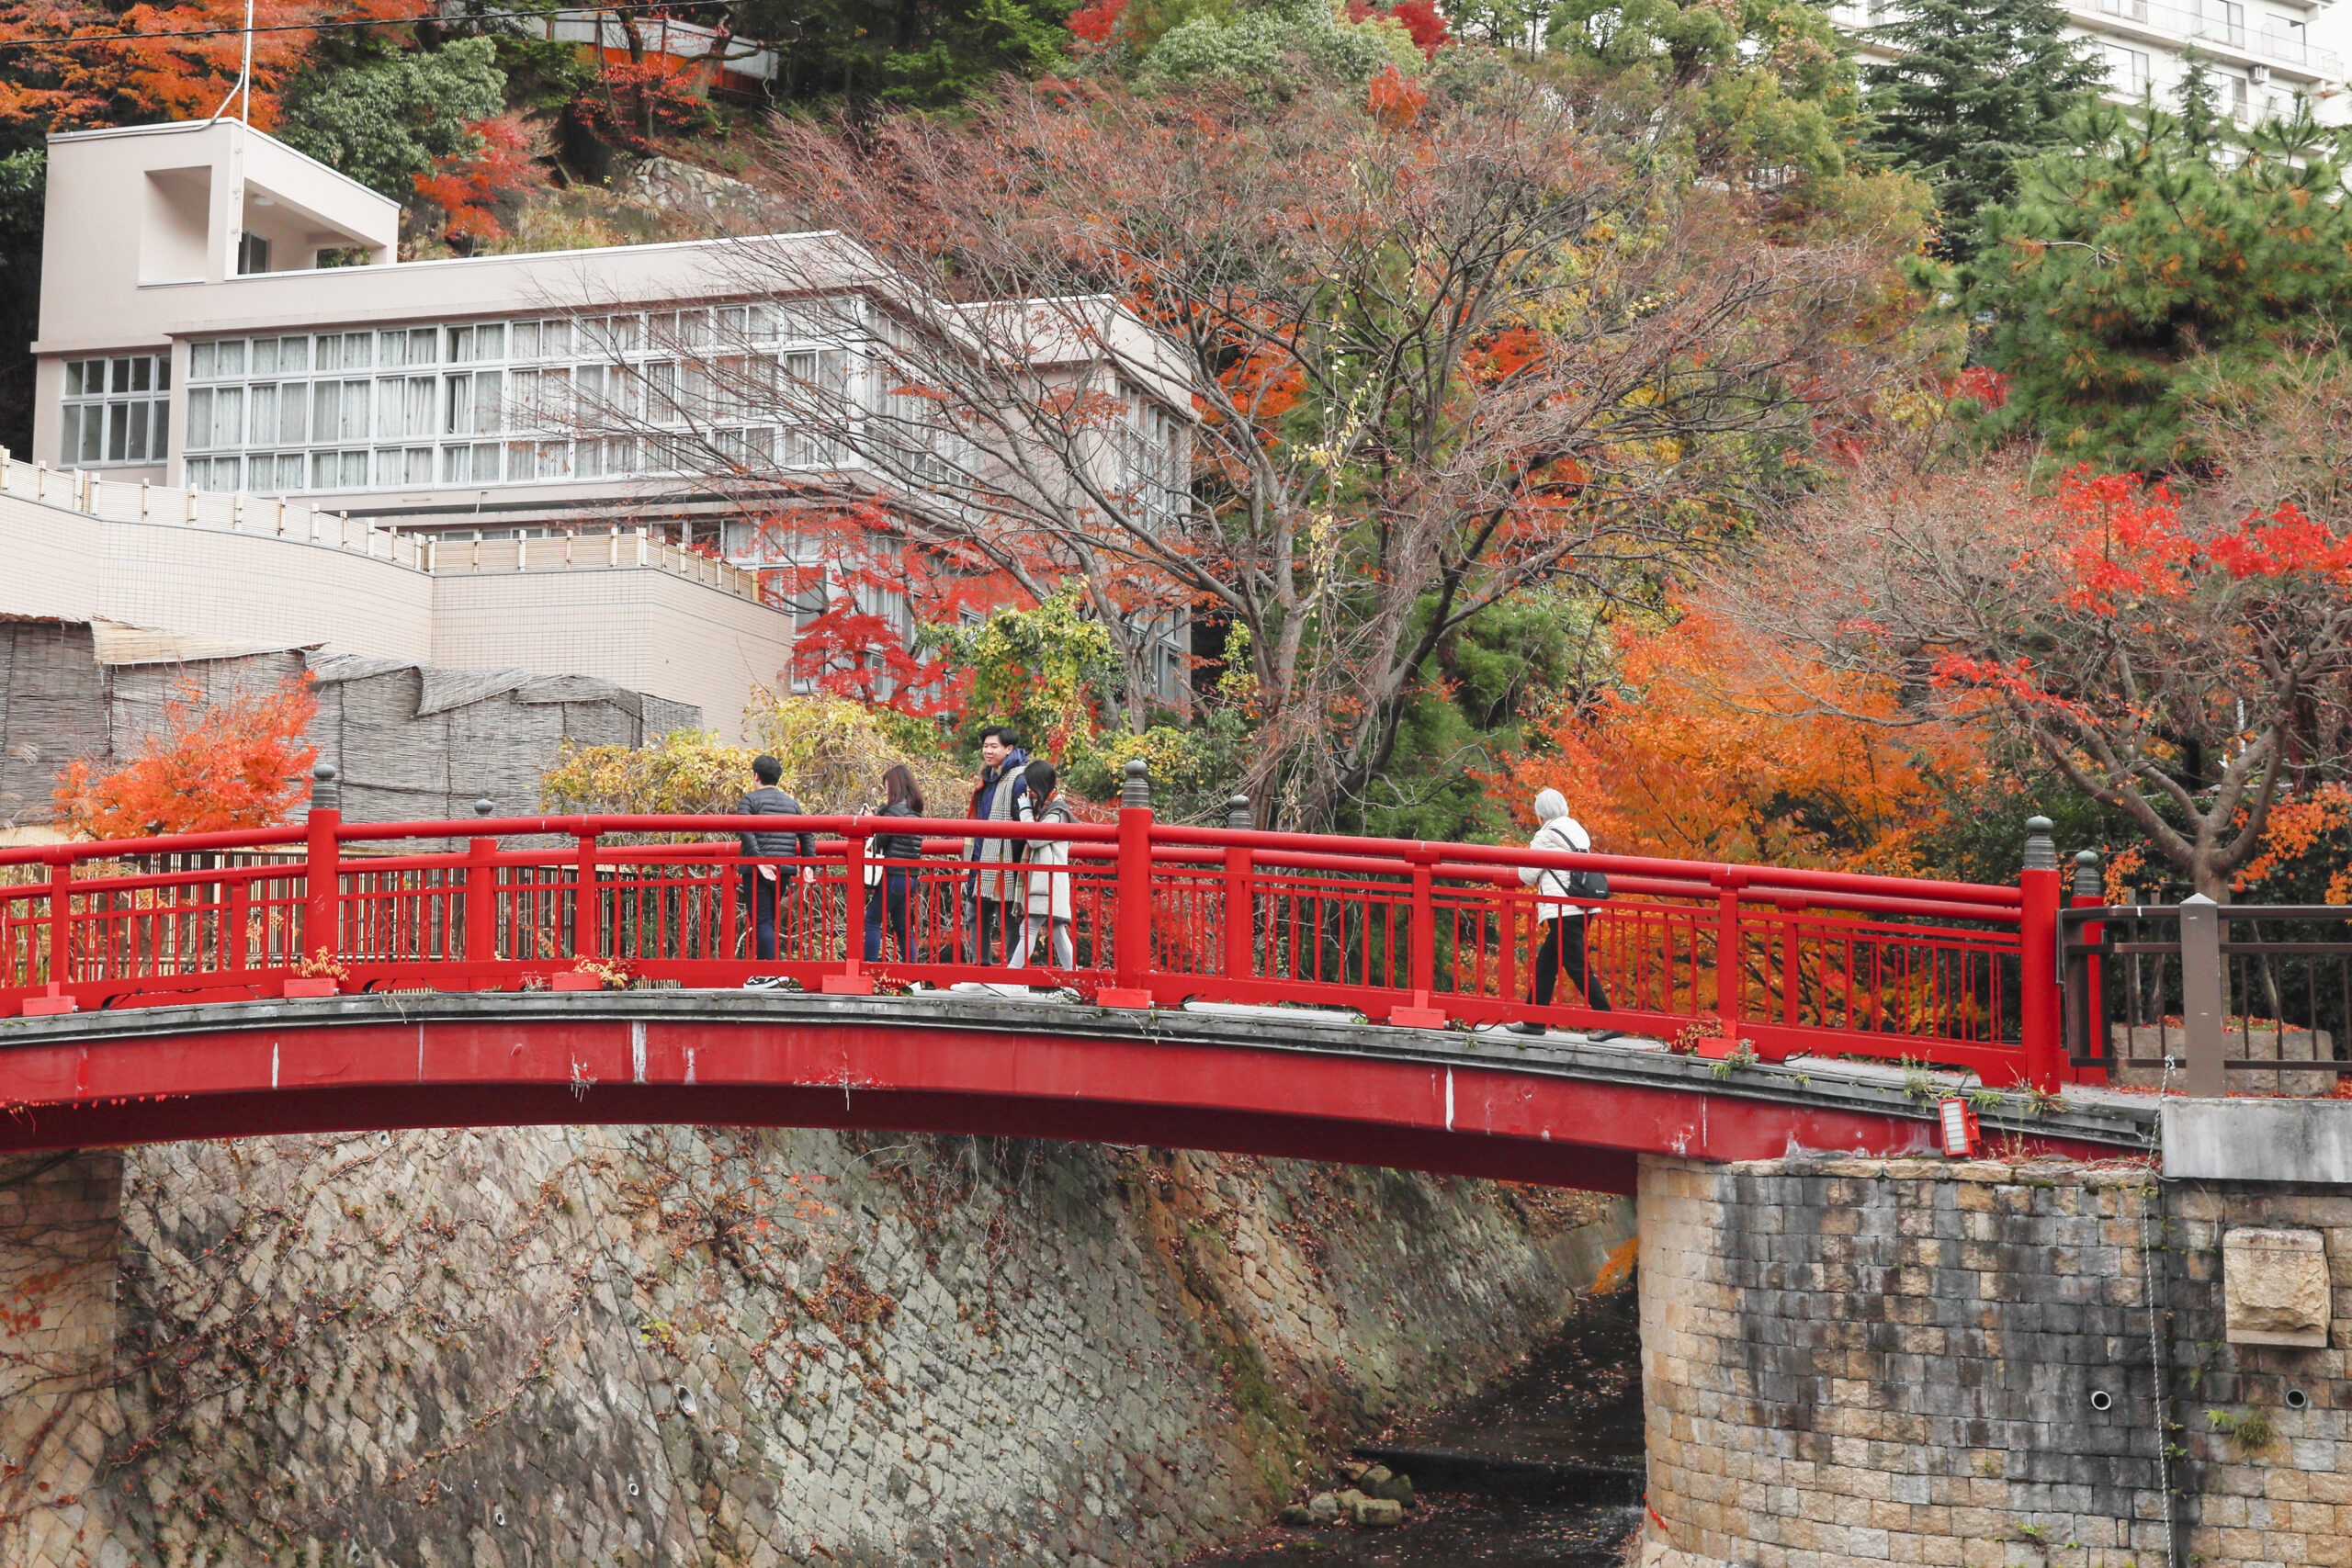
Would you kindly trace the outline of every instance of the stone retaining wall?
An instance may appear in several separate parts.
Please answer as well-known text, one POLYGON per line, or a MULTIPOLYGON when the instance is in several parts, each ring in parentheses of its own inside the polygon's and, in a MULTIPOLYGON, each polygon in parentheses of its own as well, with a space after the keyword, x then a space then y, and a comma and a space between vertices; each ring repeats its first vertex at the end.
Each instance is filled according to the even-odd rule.
MULTIPOLYGON (((0 1442, 22 1473, 0 1475, 0 1561, 14 1568, 243 1568, 260 1563, 551 1568, 551 1564, 1157 1563, 1260 1521, 1327 1445, 1471 1389, 1557 1322, 1632 1227, 1623 1201, 1347 1168, 1012 1141, 590 1126, 162 1145, 122 1155, 119 1303, 108 1302, 115 1190, 106 1170, 11 1211, 0 1169, 0 1221, 40 1212, 75 1267, 46 1282, 20 1267, 52 1339, 37 1347, 0 1318, 0 1442), (39 1433, 16 1417, 37 1359, 60 1422, 39 1433)), ((30 1233, 0 1235, 1 1263, 30 1233)))
POLYGON ((1645 1568, 1834 1568, 1887 1562, 2051 1568, 2303 1568, 2352 1563, 2352 1425, 2343 1349, 2352 1330, 2352 1191, 2158 1182, 2145 1167, 1804 1158, 1718 1167, 1645 1160, 1638 1196, 1650 1475, 1645 1568), (2334 1284, 2330 1346, 2304 1349, 2228 1343, 2222 1296, 2221 1244, 2230 1229, 2256 1226, 2322 1227, 2334 1284))

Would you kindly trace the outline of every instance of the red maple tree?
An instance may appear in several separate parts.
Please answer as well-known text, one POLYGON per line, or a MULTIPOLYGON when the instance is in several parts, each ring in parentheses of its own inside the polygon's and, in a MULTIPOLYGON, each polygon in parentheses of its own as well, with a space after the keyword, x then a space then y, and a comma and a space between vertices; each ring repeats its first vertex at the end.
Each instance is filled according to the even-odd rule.
POLYGON ((1834 669, 1894 682, 1907 698, 1897 722, 2003 720, 2073 789, 2123 814, 2206 896, 2226 901, 2235 874, 2259 852, 2274 807, 2332 766, 2352 728, 2352 517, 2320 521, 2291 501, 2235 512, 2198 511, 2169 485, 2076 468, 2039 494, 2020 461, 1960 474, 1863 467, 1844 489, 1816 502, 1731 589, 1744 618, 1834 669))
POLYGON ((267 692, 210 699, 191 681, 163 705, 161 724, 120 766, 103 773, 92 760, 76 760, 61 772, 54 794, 59 824, 76 835, 104 840, 275 825, 308 791, 308 772, 318 753, 302 739, 317 709, 306 673, 267 692))
POLYGON ((481 120, 468 128, 481 141, 474 153, 436 159, 432 172, 412 176, 418 196, 440 207, 446 215, 444 235, 451 241, 469 245, 497 239, 504 232, 495 212, 499 205, 545 183, 546 174, 534 157, 531 131, 519 117, 510 114, 481 120))

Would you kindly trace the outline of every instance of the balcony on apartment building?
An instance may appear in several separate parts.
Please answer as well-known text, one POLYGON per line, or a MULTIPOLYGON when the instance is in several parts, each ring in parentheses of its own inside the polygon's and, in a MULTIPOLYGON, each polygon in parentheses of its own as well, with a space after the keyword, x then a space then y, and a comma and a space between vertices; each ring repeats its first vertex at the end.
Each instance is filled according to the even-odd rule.
POLYGON ((2080 24, 2106 32, 2123 33, 2177 49, 2193 49, 2212 58, 2268 66, 2286 77, 2309 81, 2342 79, 2342 60, 2333 51, 2310 45, 2304 22, 2271 14, 2250 25, 2246 6, 2233 0, 2201 0, 2192 8, 2181 8, 2147 0, 2070 0, 2069 12, 2080 24))
MULTIPOLYGON (((2162 4, 2157 0, 2068 0, 2068 14, 2076 24, 2103 35, 2124 36, 2182 53, 2193 50, 2218 62, 2267 68, 2296 83, 2343 80, 2343 62, 2335 52, 2309 44, 2304 22, 2273 14, 2250 23, 2246 6, 2233 0, 2199 0, 2187 8, 2162 4)), ((1829 10, 1834 24, 1856 33, 1894 21, 1901 15, 1901 6, 1878 0, 1834 4, 1829 10)), ((1863 39, 1863 52, 1885 55, 1886 47, 1863 39)), ((2145 84, 2121 79, 2117 89, 2128 94, 2145 84)), ((2241 109, 2236 118, 2245 120, 2251 112, 2241 109)))

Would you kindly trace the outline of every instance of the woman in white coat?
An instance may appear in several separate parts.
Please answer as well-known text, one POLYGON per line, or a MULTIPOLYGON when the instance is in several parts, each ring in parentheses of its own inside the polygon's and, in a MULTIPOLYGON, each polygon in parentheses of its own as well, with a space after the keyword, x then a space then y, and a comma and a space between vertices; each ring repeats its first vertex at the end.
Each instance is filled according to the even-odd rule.
MULTIPOLYGON (((1560 974, 1565 970, 1594 1010, 1611 1010, 1604 987, 1589 972, 1587 947, 1588 909, 1585 903, 1573 901, 1572 871, 1555 867, 1521 867, 1521 884, 1534 886, 1538 892, 1535 967, 1531 1000, 1538 1007, 1549 1007, 1560 974)), ((1590 836, 1569 814, 1566 799, 1557 790, 1544 789, 1533 802, 1539 826, 1529 849, 1554 853, 1579 853, 1590 851, 1590 836)), ((1533 1035, 1544 1034, 1547 1026, 1532 1020, 1511 1025, 1515 1032, 1533 1035)), ((1603 1040, 1619 1037, 1620 1031, 1588 1031, 1588 1039, 1603 1040)))
MULTIPOLYGON (((1025 968, 1038 934, 1046 933, 1053 965, 1065 970, 1075 968, 1069 864, 1069 840, 1028 840, 1025 860, 1028 866, 1025 913, 1022 935, 1008 962, 1012 968, 1025 968)), ((1074 816, 1057 794, 1057 772, 1049 762, 1040 760, 1029 762, 1025 775, 1027 787, 1019 819, 1064 826, 1074 822, 1074 816)))

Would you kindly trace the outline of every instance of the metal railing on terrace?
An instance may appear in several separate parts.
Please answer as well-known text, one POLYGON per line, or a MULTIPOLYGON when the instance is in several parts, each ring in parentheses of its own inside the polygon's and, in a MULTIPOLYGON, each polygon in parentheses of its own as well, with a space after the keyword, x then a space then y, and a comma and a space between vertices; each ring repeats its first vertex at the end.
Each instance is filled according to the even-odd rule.
MULTIPOLYGON (((2121 24, 2177 40, 2186 47, 2202 44, 2230 50, 2328 79, 2341 80, 2345 73, 2341 57, 2334 51, 2313 46, 2301 36, 2246 27, 2242 10, 2233 17, 2228 12, 2182 9, 2145 0, 2069 0, 2068 12, 2079 24, 2106 30, 2121 24)), ((1903 12, 1900 4, 1839 3, 1829 7, 1834 24, 1858 33, 1898 20, 1903 12)), ((2118 82, 2115 90, 2135 93, 2147 84, 2118 82)), ((2253 117, 2242 110, 2235 117, 2244 124, 2253 117)))
POLYGON ((2312 46, 2302 35, 2246 27, 2243 8, 2183 9, 2147 0, 2071 0, 2068 9, 2076 18, 2093 24, 2130 24, 2191 43, 2204 43, 2235 51, 2333 79, 2342 76, 2342 61, 2335 52, 2312 46))
POLYGON ((184 526, 201 530, 284 539, 348 551, 428 573, 472 574, 631 567, 656 570, 753 602, 762 599, 759 573, 650 537, 643 531, 493 540, 452 541, 387 529, 293 499, 106 479, 88 469, 61 469, 17 459, 0 447, 0 492, 107 521, 184 526))
POLYGON ((2065 1007, 2064 1032, 2071 1066, 2132 1087, 2168 1088, 2208 1098, 2231 1091, 2331 1097, 2352 1072, 2352 907, 2231 907, 2196 897, 2176 905, 2108 907, 2087 876, 2061 919, 2065 1007))

